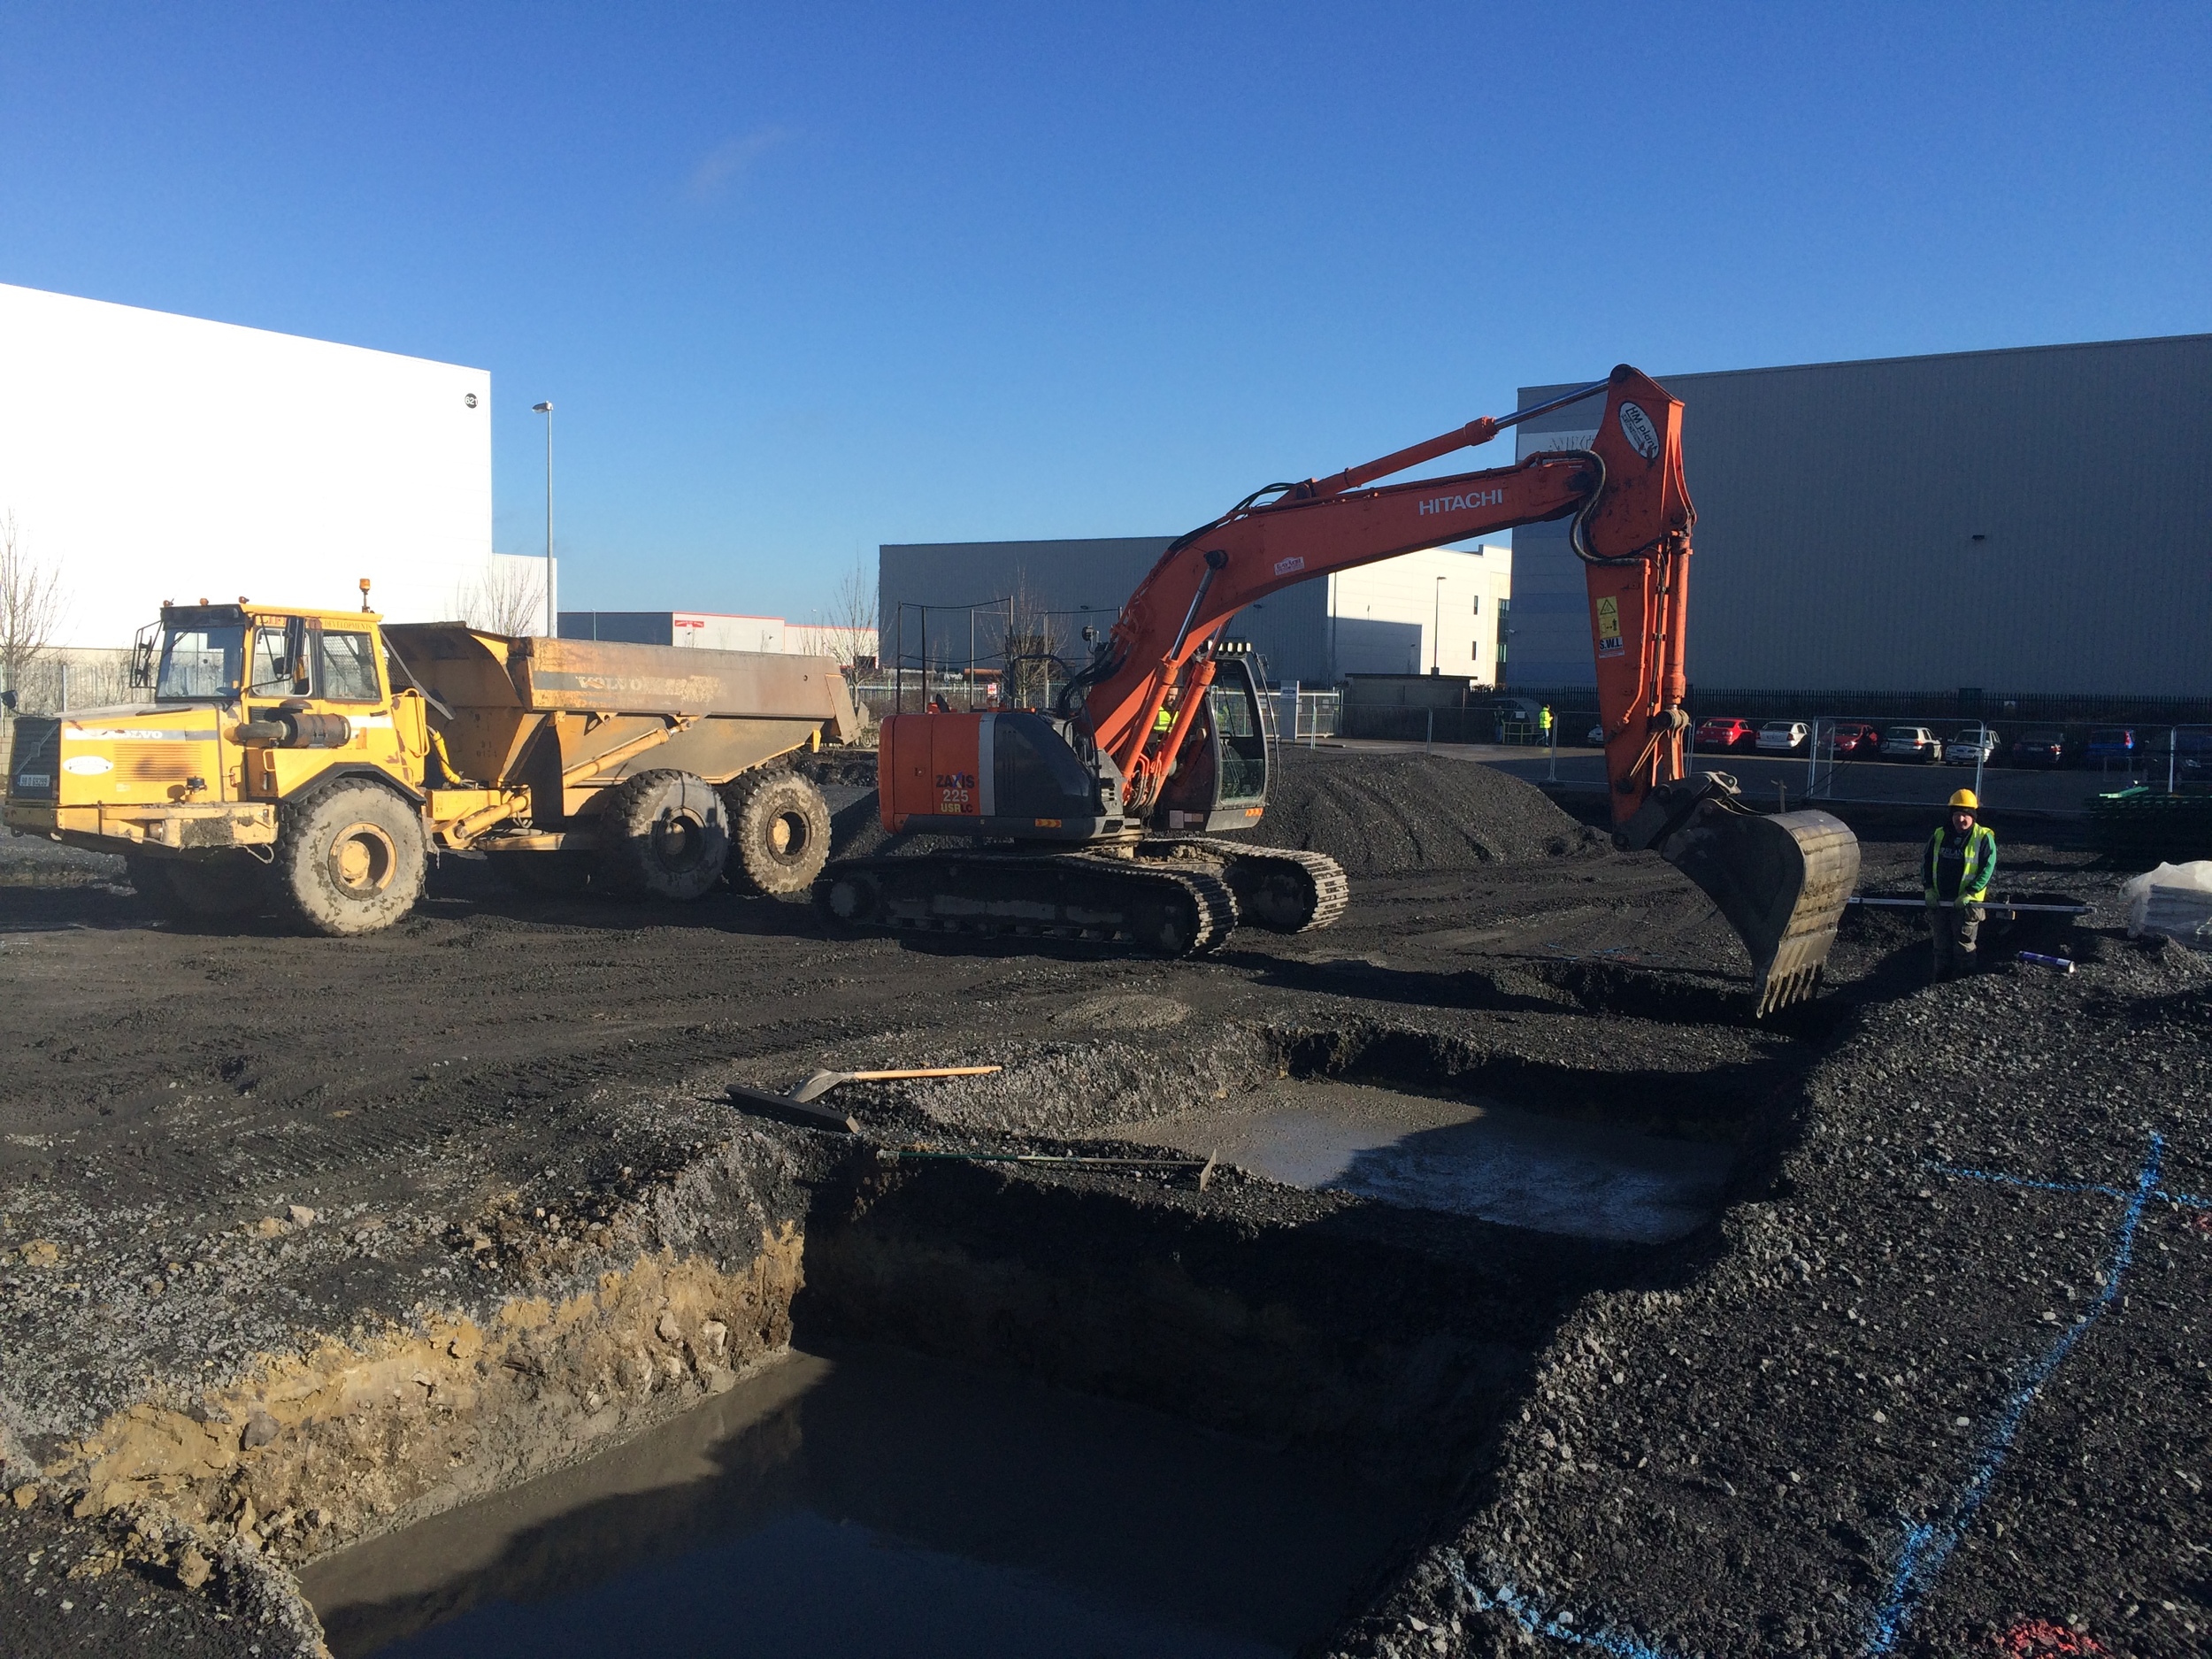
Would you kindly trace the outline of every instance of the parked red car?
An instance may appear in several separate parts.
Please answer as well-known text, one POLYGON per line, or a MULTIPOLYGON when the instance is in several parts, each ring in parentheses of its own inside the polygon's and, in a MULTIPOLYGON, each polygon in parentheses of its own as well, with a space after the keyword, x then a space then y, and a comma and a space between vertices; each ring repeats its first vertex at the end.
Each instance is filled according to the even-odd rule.
POLYGON ((1758 727, 1747 719, 1724 717, 1710 717, 1699 723, 1694 732, 1694 743, 1697 749, 1704 752, 1751 748, 1756 744, 1758 727))
POLYGON ((1850 755, 1863 755, 1870 757, 1878 751, 1881 740, 1880 733, 1871 726, 1855 723, 1840 723, 1832 728, 1833 739, 1832 753, 1839 756, 1850 755))

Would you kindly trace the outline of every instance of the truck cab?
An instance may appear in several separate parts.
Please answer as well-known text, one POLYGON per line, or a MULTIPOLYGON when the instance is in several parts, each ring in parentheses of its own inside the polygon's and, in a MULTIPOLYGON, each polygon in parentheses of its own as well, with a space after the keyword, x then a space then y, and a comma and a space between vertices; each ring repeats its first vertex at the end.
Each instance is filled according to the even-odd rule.
POLYGON ((277 802, 333 773, 367 773, 417 799, 427 727, 419 692, 393 693, 374 613, 265 609, 238 604, 164 605, 159 621, 142 632, 134 649, 132 681, 145 695, 132 703, 16 720, 4 816, 8 827, 105 851, 162 853, 271 847, 277 840, 277 802))

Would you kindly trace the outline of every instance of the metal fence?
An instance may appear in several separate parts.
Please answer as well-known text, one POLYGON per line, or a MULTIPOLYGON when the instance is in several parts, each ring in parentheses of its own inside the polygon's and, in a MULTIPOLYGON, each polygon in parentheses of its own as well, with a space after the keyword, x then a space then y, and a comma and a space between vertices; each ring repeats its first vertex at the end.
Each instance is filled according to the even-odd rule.
POLYGON ((1921 716, 1873 722, 1863 716, 1822 715, 1809 722, 1804 743, 1793 752, 1806 762, 1806 794, 1816 798, 1846 794, 1839 781, 1855 769, 1901 764, 1973 764, 1973 789, 1980 795, 1990 770, 2064 772, 2100 793, 2144 787, 2169 793, 2212 786, 2212 725, 2176 725, 2151 727, 2026 722, 2007 730, 1990 724, 1921 716))
MULTIPOLYGON (((1808 709, 1848 710, 1851 718, 1877 725, 1926 719, 1947 727, 1983 720, 2004 729, 2046 726, 2140 726, 2158 729, 2212 722, 2212 697, 2031 693, 1965 687, 1954 691, 1893 692, 1844 689, 1737 688, 1692 684, 1684 705, 1697 719, 1718 715, 1761 722, 1774 719, 1809 719, 1808 709)), ((1500 687, 1500 693, 1558 707, 1594 699, 1591 686, 1524 687, 1500 687)))
POLYGON ((19 712, 50 715, 130 701, 129 651, 72 649, 47 650, 25 666, 16 685, 1 688, 14 690, 19 712))
POLYGON ((1342 695, 1333 690, 1308 688, 1293 680, 1279 687, 1269 695, 1270 711, 1281 741, 1310 744, 1321 738, 1338 735, 1342 710, 1342 695))

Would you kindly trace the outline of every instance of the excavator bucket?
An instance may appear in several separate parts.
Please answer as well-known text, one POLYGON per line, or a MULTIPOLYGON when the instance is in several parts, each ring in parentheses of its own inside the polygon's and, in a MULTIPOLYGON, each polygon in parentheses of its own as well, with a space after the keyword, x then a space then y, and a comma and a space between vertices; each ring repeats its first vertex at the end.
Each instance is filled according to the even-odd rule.
POLYGON ((1860 848, 1848 826, 1816 810, 1763 816, 1740 803, 1732 780, 1709 773, 1657 789, 1618 838, 1624 846, 1653 847, 1708 894, 1742 941, 1752 964, 1755 1017, 1810 996, 1859 874, 1860 848))

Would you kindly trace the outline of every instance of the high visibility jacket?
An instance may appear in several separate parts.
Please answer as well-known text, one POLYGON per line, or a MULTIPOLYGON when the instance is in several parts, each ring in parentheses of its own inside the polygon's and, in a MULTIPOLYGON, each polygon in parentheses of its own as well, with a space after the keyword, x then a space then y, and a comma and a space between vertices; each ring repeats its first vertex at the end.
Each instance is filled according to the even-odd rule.
POLYGON ((1978 823, 1968 833, 1957 872, 1957 885, 1955 891, 1939 891, 1944 843, 1950 832, 1947 826, 1934 832, 1924 857, 1924 886, 1926 901, 1932 905, 1945 901, 1970 903, 1983 902, 1998 863, 1994 833, 1978 823))

